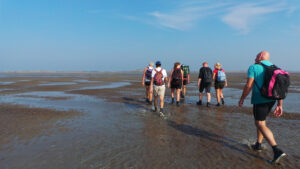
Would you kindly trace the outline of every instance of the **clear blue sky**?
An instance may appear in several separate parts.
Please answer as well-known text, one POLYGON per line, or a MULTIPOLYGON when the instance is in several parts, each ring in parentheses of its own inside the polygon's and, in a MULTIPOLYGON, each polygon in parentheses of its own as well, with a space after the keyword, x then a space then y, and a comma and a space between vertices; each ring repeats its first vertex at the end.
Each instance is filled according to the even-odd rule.
POLYGON ((161 60, 164 68, 171 69, 173 62, 178 61, 190 65, 191 69, 198 70, 204 60, 212 66, 215 62, 221 62, 225 70, 246 70, 253 61, 256 54, 262 50, 270 50, 272 62, 287 70, 300 71, 300 0, 294 0, 211 0, 132 0, 128 1, 118 0, 0 0, 0 71, 25 70, 55 70, 64 71, 83 70, 90 71, 94 70, 105 71, 135 70, 144 68, 149 61, 161 60))

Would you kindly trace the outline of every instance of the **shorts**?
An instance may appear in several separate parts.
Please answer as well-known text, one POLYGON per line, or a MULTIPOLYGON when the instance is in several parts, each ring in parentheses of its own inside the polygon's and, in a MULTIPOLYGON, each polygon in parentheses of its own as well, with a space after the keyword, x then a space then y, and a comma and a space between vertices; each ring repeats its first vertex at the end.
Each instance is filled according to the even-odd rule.
POLYGON ((150 86, 151 82, 149 81, 145 81, 145 85, 148 86, 150 86))
POLYGON ((204 88, 206 93, 210 93, 211 83, 212 82, 201 82, 199 90, 199 91, 201 94, 204 90, 204 88))
POLYGON ((253 114, 256 121, 262 121, 266 120, 267 115, 268 115, 275 103, 275 101, 271 101, 273 102, 269 102, 260 104, 254 104, 253 107, 253 114))
POLYGON ((165 85, 161 85, 163 86, 153 86, 153 95, 156 96, 164 96, 165 94, 165 85))
POLYGON ((187 85, 187 80, 183 80, 183 85, 187 85))
POLYGON ((225 82, 215 82, 215 89, 223 89, 225 85, 225 82))
POLYGON ((171 82, 171 89, 181 89, 182 87, 182 82, 180 81, 178 82, 171 82))

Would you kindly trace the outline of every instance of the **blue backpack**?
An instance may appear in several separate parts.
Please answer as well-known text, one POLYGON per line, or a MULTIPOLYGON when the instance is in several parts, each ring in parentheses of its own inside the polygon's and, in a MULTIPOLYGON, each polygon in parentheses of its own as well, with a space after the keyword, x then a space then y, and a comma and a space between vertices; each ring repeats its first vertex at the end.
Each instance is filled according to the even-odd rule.
POLYGON ((219 71, 218 69, 217 76, 217 82, 225 82, 226 78, 226 75, 224 71, 222 70, 224 69, 220 69, 219 71))

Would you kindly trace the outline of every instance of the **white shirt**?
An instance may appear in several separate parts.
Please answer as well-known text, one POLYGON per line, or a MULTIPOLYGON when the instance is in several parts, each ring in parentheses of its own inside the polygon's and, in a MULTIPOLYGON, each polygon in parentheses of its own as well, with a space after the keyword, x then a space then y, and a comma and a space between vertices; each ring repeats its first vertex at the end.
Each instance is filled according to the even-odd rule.
POLYGON ((163 78, 162 79, 164 81, 165 78, 167 78, 167 73, 165 69, 162 69, 161 67, 156 68, 152 71, 152 78, 154 78, 155 75, 156 73, 156 71, 158 72, 161 71, 161 69, 162 69, 163 78), (155 70, 157 70, 155 71, 155 70))

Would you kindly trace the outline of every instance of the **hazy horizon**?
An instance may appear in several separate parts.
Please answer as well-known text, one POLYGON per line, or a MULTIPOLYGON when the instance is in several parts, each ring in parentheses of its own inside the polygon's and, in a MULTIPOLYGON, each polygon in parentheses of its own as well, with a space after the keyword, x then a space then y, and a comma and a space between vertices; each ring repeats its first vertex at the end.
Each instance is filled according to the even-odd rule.
POLYGON ((211 68, 216 62, 220 62, 226 71, 246 71, 253 62, 257 53, 263 50, 269 51, 271 55, 271 62, 285 70, 299 72, 300 68, 297 63, 300 59, 300 25, 299 21, 300 15, 300 1, 294 0, 247 0, 243 1, 233 0, 188 0, 184 1, 178 0, 161 0, 145 1, 133 0, 129 2, 118 0, 63 1, 55 0, 48 2, 33 0, 24 1, 8 0, 0 0, 0 72, 11 71, 121 71, 141 70, 151 61, 162 60, 162 66, 168 70, 172 68, 174 62, 178 61, 184 64, 188 64, 193 71, 198 71, 203 62, 207 61, 211 68))

